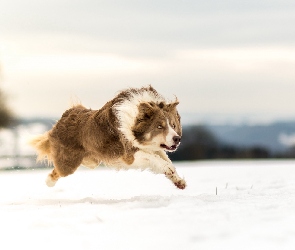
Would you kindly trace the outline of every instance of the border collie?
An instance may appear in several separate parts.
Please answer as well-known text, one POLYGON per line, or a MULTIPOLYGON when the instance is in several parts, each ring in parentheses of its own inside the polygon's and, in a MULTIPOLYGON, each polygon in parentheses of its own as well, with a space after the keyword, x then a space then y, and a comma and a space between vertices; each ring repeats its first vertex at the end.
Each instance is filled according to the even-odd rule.
POLYGON ((30 143, 38 151, 38 156, 37 160, 47 159, 49 163, 53 163, 54 168, 48 176, 45 183, 50 187, 54 186, 60 177, 65 177, 74 173, 81 164, 90 168, 95 168, 102 162, 108 166, 118 169, 149 169, 156 174, 163 174, 174 183, 177 188, 182 189, 186 188, 186 183, 184 179, 180 178, 166 153, 175 151, 180 144, 182 132, 179 115, 176 108, 179 103, 177 99, 172 102, 168 102, 151 86, 139 88, 132 88, 122 91, 113 99, 108 102, 99 110, 92 110, 79 105, 74 106, 64 112, 60 120, 47 132, 34 138, 30 143))

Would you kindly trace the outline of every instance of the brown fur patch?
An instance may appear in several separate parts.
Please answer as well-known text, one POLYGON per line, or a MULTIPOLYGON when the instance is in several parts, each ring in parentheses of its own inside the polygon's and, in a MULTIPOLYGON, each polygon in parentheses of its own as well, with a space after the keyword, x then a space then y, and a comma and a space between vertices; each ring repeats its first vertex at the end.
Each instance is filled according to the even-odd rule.
POLYGON ((44 144, 44 136, 32 142, 42 155, 48 155, 48 159, 52 161, 57 172, 62 176, 66 176, 73 173, 83 161, 84 157, 86 161, 90 158, 94 161, 98 162, 102 161, 108 164, 122 157, 122 159, 126 161, 127 164, 131 164, 133 160, 132 156, 136 151, 138 149, 132 147, 131 143, 125 140, 118 129, 117 121, 116 117, 111 108, 115 101, 110 101, 101 110, 95 110, 87 109, 81 105, 75 106, 64 112, 61 118, 46 135, 46 139, 44 144), (50 150, 47 149, 50 144, 50 150))

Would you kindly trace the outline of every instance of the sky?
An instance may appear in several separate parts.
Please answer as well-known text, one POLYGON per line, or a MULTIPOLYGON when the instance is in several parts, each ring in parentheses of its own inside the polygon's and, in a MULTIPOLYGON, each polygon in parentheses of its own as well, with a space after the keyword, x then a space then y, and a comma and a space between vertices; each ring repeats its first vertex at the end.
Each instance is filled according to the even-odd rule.
POLYGON ((295 1, 273 0, 226 1, 210 0, 205 1, 193 0, 161 0, 139 1, 59 0, 42 1, 34 0, 0 0, 0 44, 1 88, 6 92, 11 109, 20 117, 58 117, 73 103, 79 102, 93 109, 98 109, 117 94, 120 90, 130 87, 139 87, 151 84, 170 101, 176 95, 180 101, 179 110, 181 114, 192 119, 201 120, 206 118, 231 120, 267 121, 281 119, 294 119, 295 73, 295 1))

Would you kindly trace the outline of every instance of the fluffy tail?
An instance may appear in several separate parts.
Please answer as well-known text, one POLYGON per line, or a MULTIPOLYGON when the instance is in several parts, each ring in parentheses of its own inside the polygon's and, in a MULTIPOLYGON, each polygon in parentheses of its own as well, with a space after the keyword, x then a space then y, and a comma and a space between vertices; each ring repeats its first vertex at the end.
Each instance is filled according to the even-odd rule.
POLYGON ((47 160, 49 164, 52 160, 51 159, 50 140, 49 142, 48 132, 44 133, 44 134, 37 136, 29 141, 29 145, 30 145, 36 149, 38 154, 37 161, 47 160))

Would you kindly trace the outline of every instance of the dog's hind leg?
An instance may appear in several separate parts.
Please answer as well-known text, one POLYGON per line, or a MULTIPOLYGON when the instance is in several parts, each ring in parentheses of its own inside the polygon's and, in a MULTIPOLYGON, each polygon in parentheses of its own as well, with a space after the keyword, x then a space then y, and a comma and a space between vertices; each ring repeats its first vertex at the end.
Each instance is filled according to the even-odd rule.
POLYGON ((52 187, 56 184, 57 180, 61 177, 65 177, 69 175, 74 173, 80 165, 82 161, 84 154, 84 152, 80 150, 75 150, 71 149, 71 150, 61 147, 53 153, 53 161, 54 167, 53 171, 49 174, 46 180, 46 184, 50 187, 52 187))
POLYGON ((46 183, 48 187, 53 187, 56 183, 60 177, 60 176, 56 170, 57 169, 53 169, 51 173, 47 176, 46 183))

